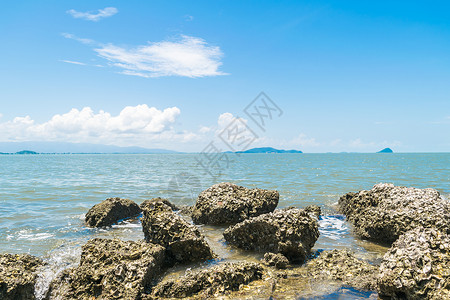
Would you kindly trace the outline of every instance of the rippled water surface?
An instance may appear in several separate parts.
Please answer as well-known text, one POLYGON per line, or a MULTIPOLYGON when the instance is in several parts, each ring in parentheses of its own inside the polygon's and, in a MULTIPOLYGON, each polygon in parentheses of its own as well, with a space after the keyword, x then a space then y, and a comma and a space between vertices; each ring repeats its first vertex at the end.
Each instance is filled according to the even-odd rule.
MULTIPOLYGON (((53 268, 41 278, 44 286, 55 272, 77 262, 81 246, 89 239, 96 237, 117 237, 127 239, 142 239, 143 234, 138 220, 121 223, 108 230, 86 228, 83 223, 84 215, 91 206, 109 197, 120 197, 132 199, 138 203, 153 197, 165 197, 177 204, 193 204, 199 192, 215 183, 227 181, 245 186, 279 190, 280 194, 280 208, 292 205, 301 207, 312 204, 320 205, 324 214, 320 220, 320 237, 314 249, 350 248, 363 258, 373 261, 379 260, 386 248, 359 239, 352 235, 351 226, 333 209, 341 194, 351 191, 369 189, 375 184, 381 182, 391 182, 395 184, 423 188, 429 187, 437 189, 444 197, 450 198, 450 154, 430 154, 229 154, 230 165, 220 170, 212 169, 207 172, 197 163, 204 158, 198 154, 104 155, 0 155, 0 252, 27 253, 44 257, 53 268)), ((231 249, 222 241, 222 228, 203 226, 201 229, 218 254, 227 260, 249 259, 253 255, 231 249)))

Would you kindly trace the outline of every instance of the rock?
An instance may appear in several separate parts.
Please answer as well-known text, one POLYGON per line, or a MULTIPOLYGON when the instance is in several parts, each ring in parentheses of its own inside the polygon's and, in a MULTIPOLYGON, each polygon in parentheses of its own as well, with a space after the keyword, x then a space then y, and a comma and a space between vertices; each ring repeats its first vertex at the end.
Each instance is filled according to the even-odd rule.
POLYGON ((98 227, 109 226, 116 223, 120 220, 129 218, 134 217, 140 214, 141 210, 138 205, 134 202, 128 199, 114 198, 108 198, 102 202, 93 206, 88 212, 85 218, 86 224, 91 227, 98 227))
POLYGON ((35 285, 37 276, 36 272, 39 267, 43 265, 42 259, 26 254, 0 254, 0 299, 5 300, 31 300, 35 299, 35 285))
POLYGON ((159 202, 155 202, 150 209, 149 205, 145 210, 143 218, 141 219, 145 238, 148 242, 159 244, 166 248, 166 258, 168 266, 178 263, 192 262, 213 259, 214 255, 208 244, 196 226, 190 224, 181 217, 173 212, 171 208, 163 203, 159 202))
POLYGON ((182 215, 186 216, 190 216, 192 215, 193 207, 194 206, 185 205, 181 205, 179 208, 179 214, 182 215))
POLYGON ((149 200, 144 200, 140 205, 140 209, 142 210, 146 209, 147 206, 151 206, 156 202, 161 202, 165 204, 175 211, 179 210, 179 209, 176 205, 172 204, 169 200, 163 198, 157 197, 158 198, 153 198, 149 200))
POLYGON ((266 253, 265 253, 263 258, 262 260, 265 265, 269 266, 273 266, 278 269, 286 269, 289 264, 289 260, 283 255, 279 253, 275 254, 275 253, 268 252, 266 253))
POLYGON ((163 281, 154 288, 151 295, 157 298, 154 299, 165 298, 181 298, 198 295, 205 299, 222 294, 226 291, 236 291, 242 286, 254 280, 261 279, 263 272, 262 266, 256 263, 240 262, 242 263, 228 263, 210 268, 201 270, 196 272, 187 272, 185 275, 174 280, 163 281))
POLYGON ((380 274, 378 280, 378 291, 381 296, 392 299, 450 299, 450 235, 433 228, 424 229, 419 227, 403 234, 399 238, 392 246, 385 255, 380 267, 380 274))
POLYGON ((305 206, 304 210, 313 215, 317 218, 319 218, 321 214, 321 208, 317 205, 310 205, 306 207, 305 206))
POLYGON ((339 209, 353 225, 356 233, 363 238, 374 241, 390 244, 396 240, 399 236, 409 230, 420 226, 448 230, 450 217, 450 205, 448 201, 440 197, 439 192, 433 189, 422 189, 402 187, 397 187, 392 184, 381 184, 376 185, 370 190, 364 190, 357 193, 349 193, 343 196, 339 200, 339 209))
POLYGON ((276 191, 259 189, 250 189, 230 183, 221 183, 212 186, 199 194, 197 201, 193 209, 192 216, 194 223, 199 224, 226 225, 235 224, 249 218, 273 211, 277 206, 280 194, 276 191))
POLYGON ((277 210, 273 212, 249 219, 228 228, 224 231, 224 237, 229 244, 248 250, 266 251, 284 254, 291 262, 302 262, 306 259, 319 236, 317 219, 302 209, 289 209, 287 210, 277 210))
POLYGON ((376 286, 378 271, 379 268, 355 257, 353 253, 346 250, 332 250, 330 251, 323 251, 317 258, 313 259, 306 264, 308 275, 311 280, 332 280, 341 281, 343 285, 350 286, 362 290, 376 290, 376 286))
POLYGON ((82 253, 79 267, 67 269, 51 283, 47 298, 48 299, 139 299, 140 295, 145 289, 149 289, 154 279, 160 274, 164 259, 164 248, 158 245, 150 244, 143 241, 134 242, 132 241, 123 241, 116 239, 101 239, 97 238, 89 241, 82 248, 82 253))

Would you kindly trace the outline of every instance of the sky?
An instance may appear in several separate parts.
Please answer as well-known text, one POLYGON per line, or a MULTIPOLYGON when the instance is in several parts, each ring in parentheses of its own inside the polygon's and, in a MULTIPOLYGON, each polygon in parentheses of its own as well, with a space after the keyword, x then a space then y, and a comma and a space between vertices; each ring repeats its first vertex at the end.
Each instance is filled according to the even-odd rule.
POLYGON ((188 151, 203 151, 212 145, 222 151, 266 146, 310 152, 374 152, 388 146, 397 152, 450 152, 450 4, 446 1, 268 1, 59 1, 22 1, 2 2, 0 12, 0 141, 50 141, 94 143, 188 151))

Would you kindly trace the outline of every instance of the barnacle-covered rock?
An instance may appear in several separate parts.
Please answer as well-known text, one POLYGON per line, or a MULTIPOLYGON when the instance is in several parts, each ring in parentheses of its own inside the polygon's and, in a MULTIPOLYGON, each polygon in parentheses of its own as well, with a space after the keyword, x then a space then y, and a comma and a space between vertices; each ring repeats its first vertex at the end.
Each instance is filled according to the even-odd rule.
POLYGON ((376 185, 370 190, 364 190, 357 193, 349 193, 343 196, 339 200, 339 209, 354 226, 355 232, 362 237, 369 240, 390 244, 396 240, 402 233, 419 226, 428 227, 433 227, 438 229, 449 230, 450 210, 449 202, 440 197, 439 192, 433 189, 422 189, 402 187, 382 183, 376 185))
POLYGON ((265 253, 263 258, 262 261, 265 265, 269 266, 273 266, 278 269, 286 269, 289 264, 289 260, 283 255, 280 253, 275 254, 275 253, 268 252, 266 253, 265 253))
POLYGON ((168 266, 177 263, 181 263, 198 261, 212 259, 214 255, 210 247, 196 226, 190 224, 181 217, 173 212, 170 207, 161 202, 156 202, 148 206, 143 210, 143 218, 141 219, 145 238, 148 242, 159 244, 166 248, 166 259, 168 266))
POLYGON ((51 283, 49 291, 46 299, 129 299, 139 299, 141 293, 146 289, 150 288, 153 281, 160 274, 164 259, 164 247, 148 243, 144 241, 132 242, 134 241, 123 241, 116 239, 101 239, 97 238, 89 241, 82 248, 82 253, 79 267, 67 269, 51 283))
POLYGON ((148 207, 151 209, 154 204, 154 203, 159 202, 163 203, 168 206, 173 210, 175 211, 179 210, 179 208, 168 200, 164 198, 156 197, 158 198, 153 198, 148 200, 144 200, 140 205, 140 209, 143 211, 144 210, 148 207))
POLYGON ((317 219, 305 210, 292 208, 294 209, 278 210, 273 212, 249 219, 228 228, 224 232, 224 237, 228 243, 243 249, 277 253, 281 253, 287 257, 290 261, 297 262, 302 262, 306 259, 319 236, 317 219))
POLYGON ((34 294, 36 278, 37 277, 36 272, 39 267, 43 265, 42 259, 26 254, 0 254, 0 299, 7 300, 15 300, 20 299, 27 300, 31 300, 35 299, 35 294, 34 294))
POLYGON ((355 257, 353 253, 346 250, 332 250, 321 252, 317 258, 313 259, 306 264, 308 275, 312 280, 334 280, 342 282, 343 285, 351 286, 363 290, 375 290, 377 281, 378 267, 377 267, 355 257))
POLYGON ((263 274, 263 269, 261 265, 254 263, 243 262, 241 263, 228 263, 194 272, 189 271, 183 276, 174 280, 163 281, 156 286, 152 292, 153 299, 166 298, 180 298, 189 297, 195 295, 200 296, 205 299, 213 296, 217 296, 227 291, 236 291, 242 286, 254 280, 260 279, 263 274))
POLYGON ((380 267, 380 274, 378 280, 378 291, 380 295, 389 299, 450 299, 450 236, 443 232, 434 228, 423 228, 419 227, 411 230, 400 236, 385 255, 380 267))
POLYGON ((254 189, 250 189, 230 183, 218 183, 200 193, 191 215, 194 223, 199 224, 226 225, 235 224, 249 218, 273 211, 278 204, 279 196, 279 192, 272 190, 254 189))
POLYGON ((85 217, 85 221, 88 226, 93 227, 98 227, 109 226, 123 219, 134 217, 140 214, 141 210, 137 204, 131 200, 118 198, 109 198, 105 200, 100 203, 93 206, 88 212, 85 217))

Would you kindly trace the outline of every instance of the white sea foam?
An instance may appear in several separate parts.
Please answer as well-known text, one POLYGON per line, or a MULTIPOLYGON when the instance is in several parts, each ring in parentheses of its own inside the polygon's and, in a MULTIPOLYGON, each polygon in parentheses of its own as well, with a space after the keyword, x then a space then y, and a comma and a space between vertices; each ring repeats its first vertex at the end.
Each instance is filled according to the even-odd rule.
POLYGON ((336 216, 330 215, 328 216, 321 216, 319 222, 319 229, 320 235, 333 240, 338 240, 349 233, 349 228, 342 216, 336 216))
POLYGON ((21 230, 17 232, 18 233, 8 235, 6 238, 8 241, 11 240, 27 240, 31 241, 44 240, 55 236, 54 234, 48 233, 34 233, 29 230, 21 230))

